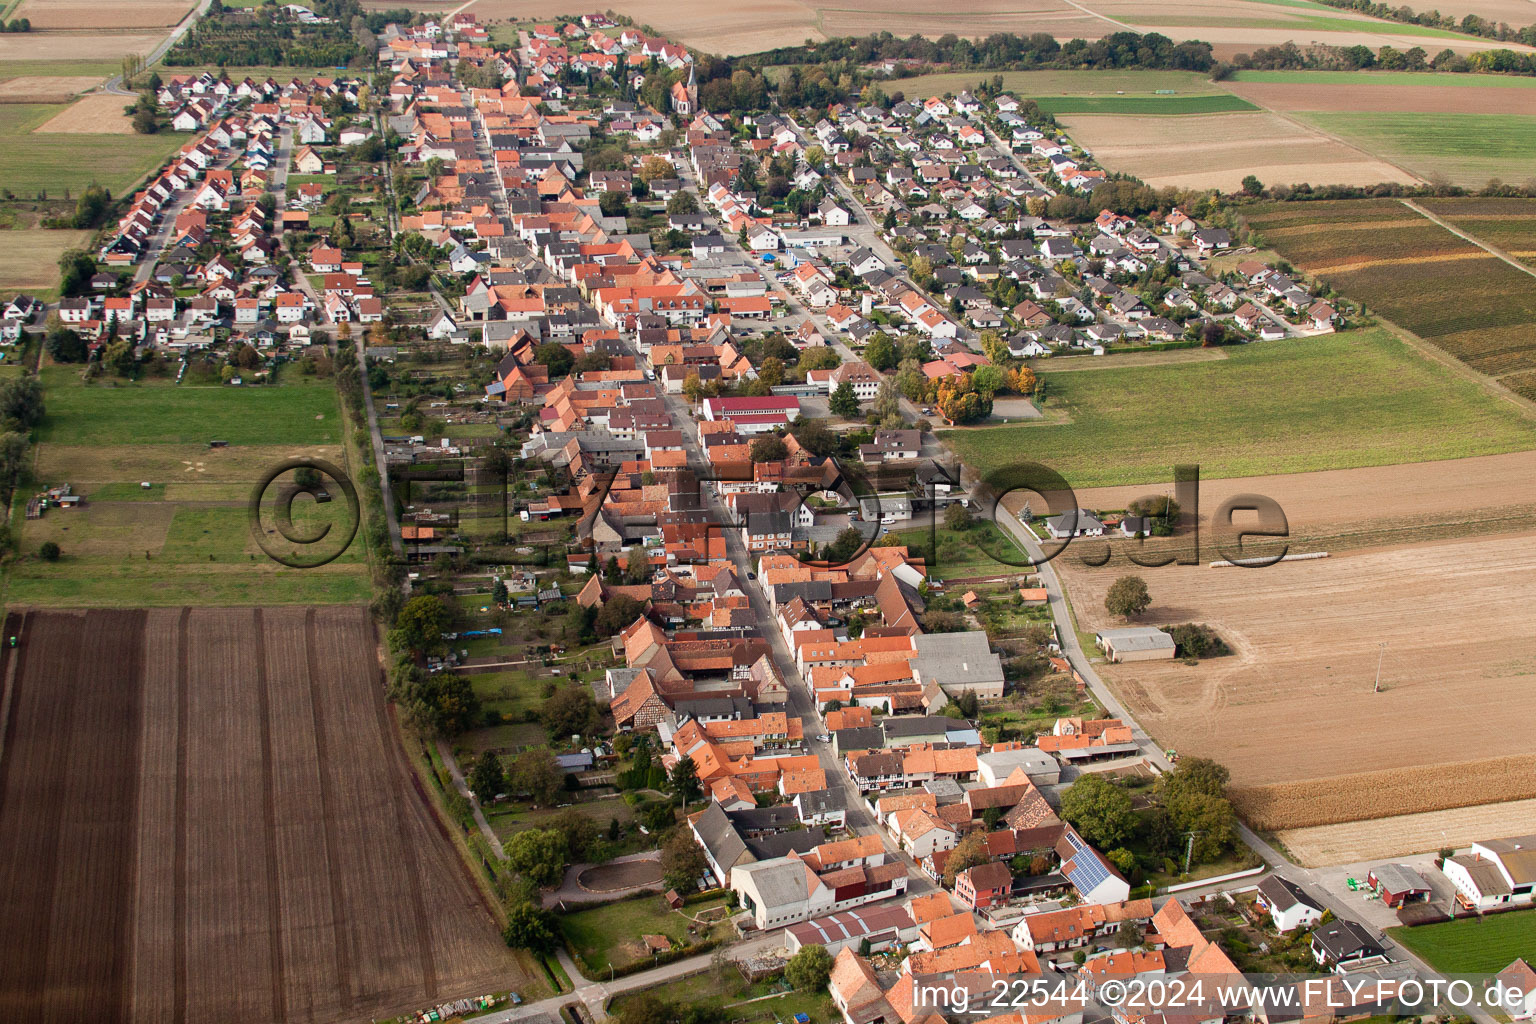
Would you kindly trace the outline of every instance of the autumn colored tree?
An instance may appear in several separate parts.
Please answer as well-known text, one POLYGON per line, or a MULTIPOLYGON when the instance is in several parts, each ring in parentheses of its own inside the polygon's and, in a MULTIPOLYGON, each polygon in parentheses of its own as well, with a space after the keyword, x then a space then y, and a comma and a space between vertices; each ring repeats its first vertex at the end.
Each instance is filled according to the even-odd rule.
POLYGON ((991 395, 978 390, 971 374, 961 374, 946 378, 939 383, 937 395, 937 405, 940 412, 951 424, 962 424, 979 421, 991 415, 993 404, 991 395))
POLYGON ((984 833, 977 831, 969 834, 953 849, 945 863, 943 882, 946 888, 953 888, 956 876, 961 872, 971 867, 986 863, 990 859, 984 833))
POLYGON ((1038 381, 1037 374, 1030 368, 1021 366, 1011 372, 1009 384, 1010 390, 1026 397, 1034 394, 1038 381))

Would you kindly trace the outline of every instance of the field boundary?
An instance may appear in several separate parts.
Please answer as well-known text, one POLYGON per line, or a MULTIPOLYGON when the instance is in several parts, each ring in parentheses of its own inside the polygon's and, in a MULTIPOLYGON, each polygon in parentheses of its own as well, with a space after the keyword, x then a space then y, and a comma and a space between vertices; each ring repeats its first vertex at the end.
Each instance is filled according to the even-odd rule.
POLYGON ((1382 769, 1317 778, 1232 788, 1231 799, 1245 821, 1256 830, 1277 832, 1470 807, 1508 803, 1536 797, 1536 754, 1498 756, 1407 767, 1382 769), (1379 783, 1379 790, 1403 793, 1400 807, 1389 814, 1364 815, 1357 797, 1361 787, 1379 783), (1454 780, 1450 769, 1458 769, 1454 780))
POLYGON ((1476 246, 1517 270, 1536 279, 1536 270, 1520 262, 1505 251, 1482 240, 1449 222, 1408 198, 1403 198, 1399 200, 1403 205, 1452 234, 1476 246))
MULTIPOLYGON (((1414 181, 1420 184, 1430 184, 1427 179, 1397 161, 1366 149, 1362 146, 1312 123, 1301 120, 1288 112, 1279 110, 1256 99, 1241 96, 1257 108, 1275 115, 1300 130, 1319 136, 1356 152, 1370 159, 1379 161, 1397 169, 1414 181)), ((1228 91, 1236 97, 1237 93, 1228 91)))

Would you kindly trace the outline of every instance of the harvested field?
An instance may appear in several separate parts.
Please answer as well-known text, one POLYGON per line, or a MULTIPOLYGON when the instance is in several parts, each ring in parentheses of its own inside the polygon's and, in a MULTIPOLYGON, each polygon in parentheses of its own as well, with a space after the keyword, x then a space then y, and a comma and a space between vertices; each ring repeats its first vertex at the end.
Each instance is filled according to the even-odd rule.
POLYGON ((3 237, 6 244, 0 247, 0 289, 11 290, 47 291, 57 286, 59 278, 58 259, 66 250, 84 247, 89 243, 91 231, 39 229, 7 231, 3 237))
MULTIPOLYGON (((1366 773, 1417 768, 1427 760, 1467 762, 1531 755, 1528 730, 1487 728, 1490 721, 1524 722, 1536 715, 1536 660, 1526 636, 1527 605, 1536 598, 1536 532, 1380 549, 1257 569, 1211 569, 1204 564, 1143 570, 1154 602, 1141 621, 1153 624, 1207 622, 1236 653, 1190 666, 1170 661, 1105 666, 1103 672, 1140 722, 1166 747, 1217 758, 1231 769, 1236 788, 1327 779, 1366 817, 1423 811, 1430 800, 1414 792, 1375 784, 1366 773), (1382 692, 1371 692, 1380 658, 1382 692)), ((1080 630, 1088 631, 1114 624, 1103 608, 1104 593, 1128 565, 1118 559, 1099 569, 1085 568, 1070 549, 1058 562, 1068 579, 1080 630)), ((1490 786, 1472 798, 1504 800, 1511 790, 1490 786)))
POLYGON ((83 76, 54 76, 25 75, 0 82, 0 103, 50 103, 67 102, 79 93, 92 89, 101 82, 99 78, 83 76))
MULTIPOLYGON (((612 9, 685 44, 720 54, 742 54, 815 40, 888 31, 901 38, 915 33, 935 38, 950 32, 978 39, 994 32, 1048 33, 1060 40, 1075 38, 1095 39, 1123 29, 1154 29, 1174 39, 1199 39, 1213 43, 1218 57, 1290 41, 1303 45, 1314 41, 1341 46, 1361 44, 1375 50, 1387 43, 1404 51, 1416 45, 1467 51, 1518 45, 1412 25, 1375 20, 1353 12, 1299 2, 1272 3, 1267 0, 1188 0, 1179 4, 1151 0, 1090 0, 1086 4, 1059 0, 968 0, 959 9, 938 11, 915 0, 758 0, 725 8, 692 0, 668 4, 655 0, 623 0, 612 9)), ((553 0, 477 0, 471 9, 484 20, 528 21, 570 14, 568 6, 553 0)), ((412 8, 432 11, 451 6, 419 1, 412 8)), ((1470 3, 1512 3, 1518 0, 1466 0, 1470 3)), ((1521 26, 1533 20, 1529 15, 1510 22, 1521 26)), ((369 0, 368 7, 384 7, 383 0, 369 0)))
POLYGON ((1346 90, 1331 84, 1281 84, 1236 82, 1228 85, 1232 92, 1260 106, 1283 112, 1315 112, 1338 111, 1369 112, 1419 112, 1441 114, 1529 114, 1536 97, 1522 89, 1473 89, 1427 84, 1413 85, 1391 84, 1352 84, 1346 90))
MULTIPOLYGON (((1259 493, 1275 499, 1285 511, 1296 550, 1349 548, 1462 536, 1471 533, 1536 528, 1536 450, 1448 461, 1240 478, 1202 480, 1200 492, 1201 530, 1210 531, 1212 514, 1226 500, 1240 493, 1259 493)), ((1076 492, 1084 507, 1092 509, 1122 509, 1138 497, 1166 489, 1164 484, 1084 489, 1076 492)), ((1214 540, 1207 532, 1202 539, 1208 545, 1214 540)))
POLYGON ((1282 831, 1276 835, 1293 857, 1304 866, 1313 867, 1384 859, 1448 847, 1460 848, 1487 837, 1528 833, 1531 821, 1536 819, 1536 800, 1509 802, 1282 831))
MULTIPOLYGON (((634 0, 620 4, 613 9, 653 28, 656 32, 689 46, 722 55, 736 55, 801 44, 808 38, 826 38, 817 28, 817 12, 798 0, 757 0, 727 5, 696 0, 634 0)), ((521 22, 571 14, 570 4, 557 0, 477 0, 468 9, 483 21, 495 19, 521 22)))
POLYGON ((10 713, 0 766, 0 873, 14 897, 0 905, 0 1006, 9 1020, 341 1021, 392 1015, 443 998, 517 986, 523 980, 465 869, 413 781, 393 736, 376 670, 372 624, 364 609, 248 609, 27 613, 20 651, 5 651, 10 713))
POLYGON ((0 65, 13 61, 116 61, 127 53, 147 54, 153 51, 164 38, 164 33, 32 32, 33 33, 0 35, 0 65))
POLYGON ((1031 0, 1025 3, 1007 3, 996 0, 967 0, 958 9, 940 9, 910 0, 887 4, 876 0, 809 0, 818 15, 818 27, 826 36, 864 35, 877 28, 904 37, 915 33, 934 38, 959 29, 968 37, 980 38, 996 32, 1047 33, 1059 39, 1097 38, 1118 28, 1114 23, 1059 0, 1031 0))
POLYGON ((133 130, 131 118, 124 113, 125 106, 130 105, 125 97, 107 94, 100 94, 83 97, 33 131, 37 133, 100 134, 131 134, 133 130))
POLYGON ((129 2, 101 2, 97 0, 25 0, 11 16, 30 18, 34 30, 78 30, 94 32, 106 29, 143 29, 177 25, 194 7, 190 0, 133 0, 129 2))
POLYGON ((1075 141, 1091 152, 1108 169, 1133 174, 1153 185, 1236 190, 1245 176, 1252 174, 1267 184, 1372 184, 1385 181, 1406 182, 1413 178, 1399 169, 1268 111, 1185 115, 1172 122, 1162 117, 1130 115, 1066 115, 1062 121, 1075 141))

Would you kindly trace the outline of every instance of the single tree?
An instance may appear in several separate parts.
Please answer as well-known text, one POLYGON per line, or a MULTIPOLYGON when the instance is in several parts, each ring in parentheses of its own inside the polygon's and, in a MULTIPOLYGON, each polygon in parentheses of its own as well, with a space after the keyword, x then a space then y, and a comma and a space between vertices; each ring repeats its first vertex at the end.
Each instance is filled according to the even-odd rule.
POLYGON ((434 596, 425 594, 414 597, 405 604, 396 618, 393 634, 404 647, 427 655, 436 654, 445 649, 445 641, 442 635, 451 626, 451 613, 441 600, 434 596))
POLYGON ((952 531, 961 532, 968 530, 973 524, 973 518, 966 503, 962 502, 955 502, 946 507, 944 519, 946 528, 952 531))
POLYGON ((758 380, 767 385, 770 389, 783 383, 785 367, 781 358, 770 356, 763 359, 762 363, 758 368, 758 380))
POLYGON ((551 378, 561 377, 569 373, 575 362, 574 356, 562 345, 557 342, 551 341, 541 345, 536 349, 533 361, 545 365, 551 378))
POLYGON ((698 798, 703 793, 696 764, 691 756, 683 756, 673 767, 668 778, 669 787, 682 798, 685 805, 690 801, 698 798))
POLYGON ((846 564, 866 546, 865 538, 856 527, 849 526, 839 532, 832 544, 828 545, 823 553, 825 562, 837 565, 846 564))
POLYGON ((601 713, 590 687, 578 685, 560 687, 544 701, 540 710, 540 719, 550 736, 562 739, 569 736, 591 735, 597 731, 601 722, 601 713))
POLYGON ((957 875, 968 868, 986 863, 991 859, 984 834, 980 831, 971 833, 961 840, 951 852, 945 863, 943 882, 946 888, 952 889, 957 875))
POLYGON ((853 418, 859 415, 859 402, 851 383, 847 381, 842 381, 833 392, 829 402, 829 409, 833 414, 846 418, 853 418))
POLYGON ((550 749, 542 747, 535 747, 523 752, 513 763, 509 779, 510 787, 516 791, 529 794, 535 804, 544 805, 552 804, 564 790, 564 773, 550 749))
POLYGON ((567 853, 564 837, 555 829, 528 829, 513 835, 505 844, 508 862, 519 874, 541 888, 549 888, 558 884, 564 876, 567 853))
POLYGON ((838 440, 836 434, 830 429, 824 420, 816 418, 800 418, 790 425, 790 432, 800 446, 812 455, 820 457, 830 456, 838 450, 838 440))
POLYGON ((476 761, 470 775, 469 785, 476 798, 483 804, 488 803, 504 790, 506 781, 504 772, 499 757, 493 752, 487 749, 476 761))
POLYGON ((1130 795, 1122 788, 1100 775, 1089 774, 1079 777, 1068 789, 1061 799, 1061 816, 1077 828, 1081 836, 1100 849, 1108 849, 1122 845, 1135 832, 1136 820, 1130 795))
POLYGON ((1141 614, 1149 607, 1151 600, 1145 580, 1138 576, 1122 576, 1113 583, 1106 594, 1104 603, 1106 609, 1112 614, 1128 619, 1141 614))
POLYGON ((707 860, 702 849, 694 839, 690 830, 679 827, 670 834, 661 848, 661 861, 665 885, 684 894, 696 891, 699 879, 703 878, 709 870, 707 860))
POLYGON ((622 594, 617 594, 608 598, 594 620, 595 631, 604 636, 613 636, 633 624, 644 612, 644 606, 635 598, 622 594))
POLYGON ((60 546, 55 542, 50 540, 43 543, 39 549, 39 554, 45 561, 52 562, 58 561, 62 554, 60 546))
POLYGON ((827 987, 833 965, 833 958, 823 945, 812 944, 804 946, 792 956, 786 965, 784 974, 785 980, 799 990, 809 992, 821 992, 827 987))
POLYGON ((24 432, 41 421, 46 411, 42 386, 37 377, 28 375, 6 378, 0 385, 0 424, 4 425, 5 429, 24 432))
POLYGON ((563 810, 551 823, 551 827, 562 834, 565 840, 569 859, 574 862, 585 862, 590 858, 600 838, 600 831, 598 825, 592 818, 573 807, 563 810))
POLYGON ((749 456, 752 462, 775 462, 785 459, 788 454, 788 448, 783 439, 773 434, 765 434, 754 439, 749 448, 749 456))
POLYGON ((503 936, 509 947, 528 950, 541 955, 553 952, 559 944, 558 922, 554 914, 527 901, 520 901, 508 910, 508 922, 503 936))
POLYGON ((895 368, 898 360, 898 353, 895 343, 883 332, 876 332, 872 335, 863 352, 864 360, 874 369, 882 372, 895 368))
POLYGON ((652 569, 648 552, 642 544, 631 547, 626 557, 626 566, 625 573, 626 581, 632 585, 639 585, 649 581, 652 574, 652 569))

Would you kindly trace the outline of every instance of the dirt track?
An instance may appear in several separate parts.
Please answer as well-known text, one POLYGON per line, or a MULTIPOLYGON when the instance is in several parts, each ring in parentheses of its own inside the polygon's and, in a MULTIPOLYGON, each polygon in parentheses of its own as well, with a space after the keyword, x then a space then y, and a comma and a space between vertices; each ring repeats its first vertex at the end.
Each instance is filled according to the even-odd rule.
MULTIPOLYGON (((1536 450, 1437 462, 1202 481, 1199 498, 1204 561, 1220 557, 1213 549, 1210 519, 1224 501, 1237 494, 1256 493, 1272 498, 1284 508, 1293 537, 1304 538, 1303 547, 1359 546, 1360 542, 1404 542, 1430 537, 1453 537, 1481 522, 1512 529, 1536 523, 1536 450)), ((1120 509, 1142 495, 1171 493, 1171 483, 1086 489, 1077 494, 1084 508, 1120 509)))
POLYGON ((443 998, 519 986, 523 981, 465 869, 413 787, 389 727, 376 667, 371 623, 360 608, 33 612, 24 628, 0 768, 0 946, 0 1017, 41 1022, 101 1020, 200 1022, 342 1021, 392 1015, 443 998))

